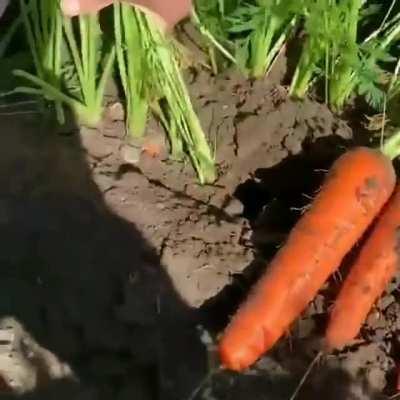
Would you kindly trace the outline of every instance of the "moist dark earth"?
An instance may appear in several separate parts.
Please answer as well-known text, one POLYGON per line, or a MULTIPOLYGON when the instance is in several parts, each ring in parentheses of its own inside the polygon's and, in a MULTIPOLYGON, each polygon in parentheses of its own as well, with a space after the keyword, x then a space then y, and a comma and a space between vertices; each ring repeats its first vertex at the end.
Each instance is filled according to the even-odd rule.
MULTIPOLYGON (((189 164, 167 160, 168 143, 157 159, 144 154, 136 162, 134 151, 126 141, 121 104, 111 95, 103 124, 97 131, 72 126, 56 128, 41 114, 1 113, 0 184, 0 312, 2 318, 14 317, 39 344, 72 369, 75 378, 52 380, 42 370, 37 381, 36 389, 21 396, 27 399, 84 399, 237 400, 242 399, 289 400, 311 361, 319 351, 328 311, 347 269, 330 280, 285 338, 252 368, 240 374, 220 370, 215 353, 215 342, 233 313, 315 194, 332 162, 349 147, 368 141, 368 135, 358 130, 363 117, 342 119, 334 115, 322 104, 309 100, 298 102, 289 99, 282 81, 285 65, 278 65, 264 81, 250 82, 233 71, 227 71, 216 78, 202 68, 191 68, 186 77, 197 112, 211 143, 215 145, 219 178, 213 186, 200 187, 189 164)), ((400 298, 397 277, 371 313, 359 339, 343 351, 321 357, 298 395, 298 399, 384 399, 396 394, 396 366, 400 356, 400 298)), ((165 141, 162 127, 153 120, 149 122, 148 135, 154 140, 165 141)), ((14 398, 5 389, 0 398, 14 398)))

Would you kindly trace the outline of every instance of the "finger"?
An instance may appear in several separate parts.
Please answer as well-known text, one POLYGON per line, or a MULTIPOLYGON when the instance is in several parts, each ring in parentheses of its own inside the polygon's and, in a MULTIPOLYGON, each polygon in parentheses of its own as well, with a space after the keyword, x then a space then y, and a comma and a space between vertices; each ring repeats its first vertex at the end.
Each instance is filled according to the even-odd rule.
POLYGON ((0 0, 0 18, 3 15, 6 9, 9 4, 9 0, 0 0))
MULTIPOLYGON (((162 27, 171 28, 190 13, 192 1, 190 0, 172 0, 168 1, 164 0, 125 0, 130 4, 139 6, 143 10, 147 11, 154 15, 159 16, 158 20, 162 26, 162 27)), ((62 0, 61 5, 64 14, 68 16, 73 16, 88 13, 93 13, 113 3, 113 0, 62 0)))
POLYGON ((90 13, 94 13, 109 5, 113 3, 113 0, 61 0, 61 7, 64 14, 71 17, 76 15, 90 13))
POLYGON ((137 5, 142 8, 150 10, 153 13, 160 16, 164 20, 167 27, 170 28, 174 27, 177 23, 183 19, 188 16, 191 10, 191 0, 130 0, 129 2, 137 5))

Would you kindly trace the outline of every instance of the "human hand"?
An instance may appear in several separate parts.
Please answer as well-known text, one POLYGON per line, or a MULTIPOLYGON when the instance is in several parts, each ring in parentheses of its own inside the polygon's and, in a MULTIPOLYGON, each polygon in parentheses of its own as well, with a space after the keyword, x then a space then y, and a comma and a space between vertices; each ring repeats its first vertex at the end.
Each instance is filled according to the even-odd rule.
MULTIPOLYGON (((190 13, 191 5, 191 0, 125 0, 125 1, 157 16, 160 23, 163 27, 168 29, 171 28, 190 13)), ((103 8, 112 4, 114 0, 62 0, 61 5, 64 13, 68 16, 73 16, 88 13, 96 12, 103 8)))
POLYGON ((6 9, 9 4, 9 0, 0 0, 0 18, 3 15, 6 9))

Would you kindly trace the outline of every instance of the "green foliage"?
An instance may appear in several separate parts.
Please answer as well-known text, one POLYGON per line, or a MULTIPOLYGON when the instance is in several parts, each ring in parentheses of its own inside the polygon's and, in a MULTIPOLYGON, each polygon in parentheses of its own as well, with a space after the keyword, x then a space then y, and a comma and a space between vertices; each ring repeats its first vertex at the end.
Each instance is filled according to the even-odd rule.
POLYGON ((179 54, 173 42, 162 33, 150 17, 127 5, 114 4, 114 8, 116 41, 118 50, 117 56, 121 80, 127 101, 127 121, 130 133, 134 136, 142 136, 144 130, 148 107, 151 106, 164 123, 170 139, 172 155, 175 159, 182 159, 187 152, 198 175, 200 183, 213 183, 216 178, 215 164, 204 132, 192 105, 179 65, 179 54))
POLYGON ((376 108, 382 107, 385 94, 381 79, 385 72, 382 65, 394 62, 390 52, 397 35, 396 16, 386 22, 392 8, 390 8, 381 26, 368 37, 362 39, 359 31, 361 26, 368 25, 382 8, 378 6, 358 0, 307 0, 307 4, 305 16, 305 28, 306 40, 291 86, 291 94, 296 97, 303 98, 307 93, 315 80, 322 77, 325 82, 325 100, 336 110, 341 110, 354 94, 362 95, 370 105, 376 108))
POLYGON ((152 70, 148 62, 147 52, 149 51, 148 40, 147 22, 143 14, 135 11, 132 7, 126 6, 114 6, 114 19, 115 39, 117 51, 117 58, 119 70, 119 74, 125 95, 127 112, 127 128, 129 133, 135 137, 140 137, 144 135, 152 95, 149 90, 149 84, 150 80, 148 75, 152 70))
POLYGON ((243 72, 252 77, 259 78, 265 75, 283 46, 296 26, 297 18, 302 9, 302 1, 288 0, 214 0, 210 1, 198 0, 196 4, 196 10, 201 31, 206 31, 206 35, 212 39, 212 43, 226 56, 237 65, 243 72))
POLYGON ((73 112, 78 122, 91 127, 96 127, 101 120, 103 108, 102 104, 107 81, 112 72, 115 54, 114 45, 107 46, 96 15, 82 16, 75 21, 63 17, 57 1, 51 0, 30 0, 28 4, 25 0, 20 0, 20 7, 25 27, 26 35, 32 57, 34 62, 35 74, 18 69, 14 71, 15 76, 24 79, 32 85, 28 87, 17 87, 15 92, 19 92, 39 95, 55 103, 59 123, 64 123, 63 105, 69 106, 73 112))
MULTIPOLYGON (((21 15, 0 41, 0 56, 4 54, 19 25, 23 22, 34 71, 26 65, 25 70, 15 70, 15 77, 29 82, 30 86, 19 86, 13 91, 38 95, 54 103, 60 124, 64 121, 63 105, 67 105, 72 109, 78 121, 89 126, 97 126, 101 119, 106 82, 112 74, 115 57, 126 101, 127 129, 133 137, 143 137, 150 111, 156 112, 168 132, 173 158, 182 160, 188 154, 202 183, 210 183, 216 179, 215 165, 207 140, 192 105, 180 68, 181 53, 173 39, 161 33, 149 16, 125 4, 114 4, 114 35, 108 36, 101 30, 98 14, 71 19, 63 18, 57 0, 19 0, 21 15)), ((334 110, 341 111, 354 95, 362 96, 373 108, 382 109, 387 99, 391 100, 400 97, 400 65, 398 43, 400 31, 400 17, 396 0, 386 4, 362 0, 195 0, 193 20, 202 33, 214 72, 218 72, 221 66, 233 64, 251 78, 264 78, 289 39, 298 31, 301 52, 290 87, 291 96, 304 98, 317 81, 323 84, 325 100, 334 110)), ((10 58, 2 63, 9 68, 10 58)))
POLYGON ((302 9, 302 2, 294 0, 262 0, 254 2, 241 2, 240 6, 227 18, 230 24, 228 32, 234 36, 236 60, 239 66, 252 77, 259 78, 264 76, 282 47, 287 40, 296 24, 297 17, 302 9))
MULTIPOLYGON (((25 28, 27 41, 29 46, 37 76, 42 81, 52 86, 57 90, 60 90, 62 84, 61 80, 62 56, 61 57, 62 41, 62 19, 58 3, 53 0, 19 0, 21 15, 25 28)), ((47 100, 54 100, 58 119, 60 123, 64 123, 64 114, 61 102, 47 93, 41 93, 47 100)), ((29 88, 25 89, 21 87, 19 91, 32 92, 29 88)))

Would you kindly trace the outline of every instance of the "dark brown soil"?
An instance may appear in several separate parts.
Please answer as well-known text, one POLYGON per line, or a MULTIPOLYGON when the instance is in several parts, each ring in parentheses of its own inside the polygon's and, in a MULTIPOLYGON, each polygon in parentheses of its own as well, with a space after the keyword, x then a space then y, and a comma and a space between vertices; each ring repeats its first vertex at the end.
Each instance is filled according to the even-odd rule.
MULTIPOLYGON (((102 129, 98 131, 72 128, 56 131, 43 124, 40 116, 1 117, 2 145, 0 152, 0 297, 1 316, 15 316, 41 345, 69 364, 80 382, 64 381, 43 387, 25 398, 140 399, 183 400, 289 399, 307 366, 318 351, 328 309, 340 283, 339 279, 329 282, 293 329, 290 337, 283 339, 273 352, 243 374, 214 372, 213 353, 215 338, 312 198, 333 160, 355 142, 350 127, 331 113, 325 106, 312 101, 296 102, 288 99, 286 90, 273 79, 250 82, 230 71, 216 78, 197 68, 188 77, 195 105, 210 140, 216 144, 219 179, 214 186, 200 187, 190 165, 174 163, 162 157, 155 159, 143 155, 138 162, 132 162, 134 151, 126 143, 118 104, 111 104, 102 129)), ((324 357, 298 396, 303 399, 378 399, 394 392, 394 371, 398 353, 400 324, 397 282, 394 282, 369 318, 360 340, 343 352, 324 357)), ((162 128, 152 121, 148 132, 154 138, 163 135, 162 128)))

